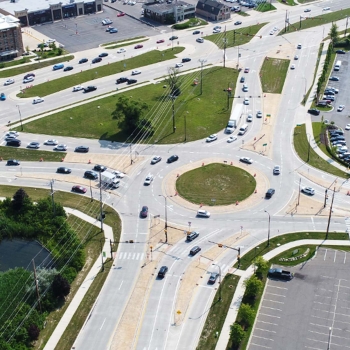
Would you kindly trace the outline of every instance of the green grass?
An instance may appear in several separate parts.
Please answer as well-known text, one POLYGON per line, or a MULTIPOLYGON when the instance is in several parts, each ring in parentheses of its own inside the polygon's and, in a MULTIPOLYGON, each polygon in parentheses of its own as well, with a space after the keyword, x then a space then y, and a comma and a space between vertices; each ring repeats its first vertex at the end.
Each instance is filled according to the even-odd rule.
POLYGON ((199 18, 190 18, 185 22, 173 25, 172 28, 179 30, 187 29, 196 27, 206 25, 209 23, 204 20, 199 18))
MULTIPOLYGON (((111 49, 122 48, 120 47, 125 47, 125 45, 130 45, 128 44, 118 43, 118 44, 106 47, 104 47, 108 50, 111 49)), ((144 42, 149 39, 139 39, 141 40, 137 40, 131 43, 133 44, 137 44, 141 42, 144 42)), ((131 46, 130 48, 132 48, 131 46)))
POLYGON ((295 0, 288 0, 282 1, 284 0, 278 0, 281 4, 289 5, 290 6, 294 6, 298 4, 293 1, 295 0))
POLYGON ((250 16, 250 14, 246 12, 242 11, 238 12, 234 12, 237 14, 244 17, 250 16))
POLYGON ((239 276, 227 274, 220 285, 219 289, 216 293, 204 325, 196 350, 214 350, 218 339, 216 336, 216 332, 220 334, 223 326, 234 294, 239 280, 239 276), (220 293, 221 292, 222 301, 218 301, 220 293))
MULTIPOLYGON (((37 96, 41 96, 41 97, 49 95, 70 87, 74 85, 81 84, 92 80, 119 73, 124 71, 172 59, 176 57, 175 55, 183 51, 184 47, 174 47, 175 50, 169 49, 162 51, 155 50, 124 60, 101 66, 93 65, 91 69, 83 70, 75 74, 52 80, 48 82, 36 85, 24 91, 24 93, 18 95, 18 97, 25 98, 37 96)), ((57 72, 53 72, 54 75, 57 72)))
POLYGON ((28 65, 23 66, 5 70, 0 70, 0 78, 6 78, 18 75, 19 74, 24 74, 28 72, 43 68, 48 66, 52 66, 58 63, 64 62, 68 62, 73 59, 74 59, 74 55, 68 55, 70 56, 61 57, 47 61, 41 61, 37 63, 33 63, 28 65))
POLYGON ((329 157, 331 157, 331 153, 330 155, 327 151, 326 145, 325 144, 321 142, 321 138, 320 135, 325 131, 326 127, 326 126, 324 123, 320 122, 313 122, 312 125, 313 129, 313 133, 314 139, 320 149, 329 157))
POLYGON ((120 40, 106 43, 99 45, 103 47, 106 46, 117 44, 128 42, 130 42, 135 43, 133 42, 140 39, 144 39, 148 40, 148 38, 144 36, 139 36, 132 38, 128 39, 120 40))
MULTIPOLYGON (((301 21, 301 28, 300 25, 300 21, 295 22, 291 24, 290 23, 289 29, 287 25, 286 32, 285 32, 284 28, 278 35, 282 35, 286 33, 294 33, 296 29, 297 30, 312 28, 317 26, 321 26, 325 24, 333 22, 338 21, 347 17, 350 16, 350 8, 346 8, 348 9, 344 9, 337 11, 336 11, 329 13, 324 13, 324 14, 307 19, 301 21)), ((310 12, 307 16, 312 16, 310 12)))
POLYGON ((21 58, 20 59, 14 60, 7 62, 1 62, 0 65, 0 69, 5 68, 16 66, 30 62, 31 60, 34 56, 25 56, 21 58))
POLYGON ((245 199, 253 193, 256 186, 256 182, 253 176, 244 170, 243 169, 228 165, 216 163, 213 163, 187 172, 181 175, 176 182, 176 188, 180 196, 193 203, 199 204, 202 203, 206 205, 228 205, 245 199), (215 203, 211 201, 215 198, 215 203))
MULTIPOLYGON (((232 30, 226 32, 226 48, 243 45, 249 42, 256 34, 262 27, 266 25, 266 23, 261 23, 256 25, 255 25, 238 29, 239 30, 232 30)), ((225 37, 223 32, 218 34, 213 34, 205 37, 206 40, 210 40, 215 44, 221 49, 225 48, 224 47, 224 39, 225 37)))
POLYGON ((274 10, 276 10, 276 6, 275 8, 271 3, 262 3, 258 5, 255 9, 256 11, 261 12, 266 12, 274 10))
MULTIPOLYGON (((287 243, 299 240, 308 239, 320 239, 324 240, 326 237, 326 232, 294 232, 275 237, 270 239, 270 246, 267 246, 267 241, 262 242, 256 249, 254 248, 249 251, 242 256, 241 261, 240 269, 245 270, 251 265, 256 256, 262 256, 276 248, 281 245, 287 244, 287 243)), ((328 234, 328 239, 333 240, 348 240, 349 238, 347 233, 340 232, 334 233, 333 232, 328 234)), ((237 267, 238 263, 233 266, 237 267)))
POLYGON ((60 48, 56 48, 55 50, 51 49, 44 49, 42 52, 39 48, 32 51, 39 56, 38 57, 34 59, 37 61, 43 60, 60 56, 62 56, 70 53, 60 48))
POLYGON ((276 256, 270 260, 271 263, 280 265, 285 266, 294 266, 302 263, 312 258, 315 254, 317 247, 317 245, 302 245, 304 246, 295 247, 285 251, 282 253, 276 256), (297 260, 291 261, 281 261, 278 259, 284 258, 288 259, 289 258, 297 257, 307 252, 307 249, 309 249, 309 253, 304 257, 297 260), (292 254, 295 250, 299 250, 296 254, 292 254))
MULTIPOLYGON (((184 118, 186 118, 187 130, 187 141, 192 141, 206 137, 210 134, 215 133, 225 128, 230 112, 227 108, 227 94, 223 90, 230 86, 234 92, 238 75, 238 71, 229 68, 213 67, 203 70, 203 92, 200 96, 200 83, 196 86, 189 84, 175 102, 175 112, 176 132, 174 133, 172 127, 172 117, 171 106, 168 106, 160 122, 155 135, 144 142, 152 142, 156 140, 160 143, 174 143, 183 142, 185 137, 184 118)), ((128 136, 118 128, 116 120, 112 119, 111 114, 115 108, 115 104, 119 94, 118 94, 66 110, 34 121, 24 125, 24 131, 31 133, 47 133, 48 129, 51 135, 100 139, 112 141, 125 141, 128 136)), ((161 98, 164 93, 163 84, 159 83, 135 89, 124 94, 130 97, 140 99, 148 104, 150 111, 162 106, 161 98)), ((160 111, 155 113, 154 119, 158 117, 164 112, 160 107, 160 111)), ((194 74, 188 76, 184 75, 182 79, 193 79, 194 74)), ((200 78, 200 72, 195 77, 200 78)))
POLYGON ((305 162, 307 162, 308 156, 308 149, 310 153, 308 165, 309 165, 326 172, 330 173, 330 174, 344 178, 349 178, 349 174, 346 173, 335 167, 319 156, 309 145, 306 133, 305 123, 301 125, 294 128, 294 146, 295 150, 300 158, 305 162))
POLYGON ((260 72, 260 76, 262 87, 263 93, 282 93, 283 87, 288 70, 290 62, 290 60, 286 59, 270 58, 266 58, 261 68, 260 72))
POLYGON ((298 1, 300 4, 311 3, 316 1, 318 0, 298 0, 298 1))
POLYGON ((11 158, 17 159, 21 161, 39 161, 42 157, 44 161, 57 162, 62 161, 60 160, 66 156, 66 152, 54 152, 39 150, 33 150, 22 148, 10 147, 4 146, 0 146, 0 157, 4 160, 13 159, 11 158))

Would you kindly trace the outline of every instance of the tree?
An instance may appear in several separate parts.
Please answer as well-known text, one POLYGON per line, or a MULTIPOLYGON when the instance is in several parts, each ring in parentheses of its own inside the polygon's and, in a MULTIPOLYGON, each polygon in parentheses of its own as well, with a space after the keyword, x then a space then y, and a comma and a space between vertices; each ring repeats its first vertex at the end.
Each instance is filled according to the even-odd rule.
POLYGON ((31 324, 28 328, 28 335, 31 341, 35 341, 39 338, 40 330, 35 324, 31 324))
POLYGON ((132 99, 125 96, 120 96, 117 101, 115 110, 112 113, 112 117, 118 121, 118 126, 126 132, 131 133, 137 131, 143 127, 142 123, 144 112, 148 109, 148 105, 144 102, 132 100, 132 99))
POLYGON ((263 278, 262 277, 263 272, 267 270, 269 267, 269 263, 261 256, 257 256, 253 261, 254 265, 255 263, 256 270, 256 274, 259 279, 263 278))
POLYGON ((230 334, 232 342, 233 345, 237 347, 238 346, 240 345, 245 336, 245 333, 241 325, 236 322, 234 324, 230 326, 230 334))
POLYGON ((247 304, 244 304, 242 303, 239 309, 238 313, 238 317, 243 327, 248 327, 252 325, 253 325, 255 317, 255 313, 251 306, 247 304))
POLYGON ((338 41, 339 39, 338 31, 338 28, 336 24, 337 23, 333 23, 330 30, 329 35, 331 39, 332 44, 333 48, 338 41))
POLYGON ((23 209, 26 204, 30 203, 29 197, 25 191, 21 188, 17 190, 13 197, 12 206, 15 210, 20 211, 23 209))
POLYGON ((176 97, 180 95, 181 93, 180 86, 180 82, 181 84, 180 78, 178 75, 178 69, 177 69, 173 67, 169 67, 168 70, 168 75, 165 81, 169 86, 170 88, 170 96, 172 97, 176 97))
POLYGON ((52 285, 52 291, 54 295, 58 298, 63 298, 69 294, 70 292, 70 285, 66 279, 59 274, 57 274, 54 279, 52 285))
POLYGON ((255 299, 258 294, 259 294, 263 287, 263 285, 261 281, 254 275, 253 274, 250 278, 244 281, 244 284, 246 288, 245 294, 248 298, 255 299))

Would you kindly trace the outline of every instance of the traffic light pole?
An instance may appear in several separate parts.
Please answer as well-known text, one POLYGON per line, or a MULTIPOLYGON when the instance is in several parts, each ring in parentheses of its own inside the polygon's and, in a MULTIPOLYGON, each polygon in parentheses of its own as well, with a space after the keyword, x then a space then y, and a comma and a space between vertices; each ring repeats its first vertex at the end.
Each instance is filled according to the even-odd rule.
POLYGON ((238 268, 239 270, 240 266, 241 250, 241 248, 240 247, 236 248, 224 245, 220 243, 212 241, 207 241, 210 243, 216 244, 218 247, 222 248, 226 248, 234 250, 238 252, 237 256, 238 268))

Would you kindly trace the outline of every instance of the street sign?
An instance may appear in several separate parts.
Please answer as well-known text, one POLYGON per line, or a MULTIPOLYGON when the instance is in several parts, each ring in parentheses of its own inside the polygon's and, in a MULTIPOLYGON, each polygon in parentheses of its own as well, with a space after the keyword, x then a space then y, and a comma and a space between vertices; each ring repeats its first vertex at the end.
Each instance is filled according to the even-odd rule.
POLYGON ((266 117, 271 117, 271 114, 266 114, 266 117))
POLYGON ((179 311, 178 309, 177 314, 180 315, 181 313, 180 309, 179 311))

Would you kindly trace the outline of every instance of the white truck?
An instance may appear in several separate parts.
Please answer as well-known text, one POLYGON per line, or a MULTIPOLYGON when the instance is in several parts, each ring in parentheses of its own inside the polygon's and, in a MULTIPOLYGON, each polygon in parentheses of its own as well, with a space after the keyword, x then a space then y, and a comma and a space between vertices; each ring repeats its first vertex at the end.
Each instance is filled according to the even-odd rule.
POLYGON ((231 134, 237 126, 240 118, 241 118, 243 111, 243 104, 238 104, 232 109, 231 113, 230 118, 228 122, 227 126, 225 130, 226 133, 231 134))
POLYGON ((106 171, 105 170, 102 174, 101 172, 101 181, 103 185, 108 186, 114 188, 118 188, 120 183, 120 180, 117 179, 116 175, 110 172, 106 171))

